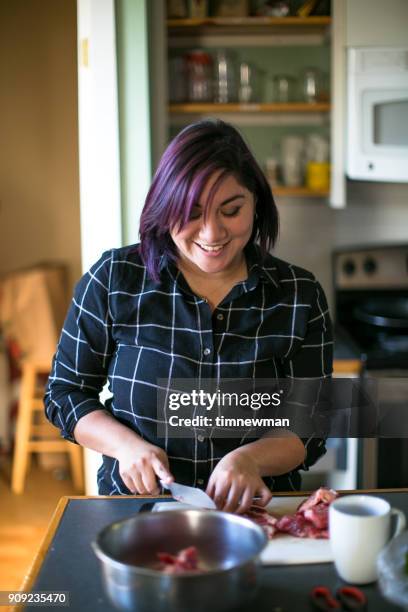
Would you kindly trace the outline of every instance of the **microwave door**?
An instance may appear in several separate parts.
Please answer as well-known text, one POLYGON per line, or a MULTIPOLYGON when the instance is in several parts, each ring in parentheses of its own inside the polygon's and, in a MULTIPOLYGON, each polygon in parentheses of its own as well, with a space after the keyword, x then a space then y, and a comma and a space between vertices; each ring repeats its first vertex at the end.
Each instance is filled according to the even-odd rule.
POLYGON ((394 157, 402 157, 407 155, 408 147, 408 90, 380 91, 364 91, 362 96, 363 110, 363 152, 368 155, 386 155, 394 157))

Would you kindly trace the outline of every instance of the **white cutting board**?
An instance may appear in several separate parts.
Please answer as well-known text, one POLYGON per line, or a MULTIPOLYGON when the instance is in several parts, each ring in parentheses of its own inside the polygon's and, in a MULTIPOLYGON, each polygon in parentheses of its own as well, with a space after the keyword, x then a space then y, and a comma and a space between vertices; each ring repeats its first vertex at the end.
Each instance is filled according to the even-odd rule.
MULTIPOLYGON (((333 560, 329 539, 315 539, 299 538, 286 534, 279 534, 270 540, 261 555, 261 562, 265 565, 288 565, 332 562, 333 560)), ((302 501, 306 499, 305 497, 274 497, 267 506, 267 510, 276 515, 293 514, 302 501)), ((157 502, 151 511, 165 511, 179 509, 191 509, 191 505, 178 502, 169 503, 165 502, 157 502)))
MULTIPOLYGON (((319 539, 299 538, 286 534, 277 534, 268 543, 261 555, 261 560, 264 565, 284 565, 332 562, 333 558, 331 550, 330 541, 326 539, 319 539)), ((294 513, 299 505, 307 498, 305 497, 274 497, 266 507, 268 511, 277 516, 294 513)))

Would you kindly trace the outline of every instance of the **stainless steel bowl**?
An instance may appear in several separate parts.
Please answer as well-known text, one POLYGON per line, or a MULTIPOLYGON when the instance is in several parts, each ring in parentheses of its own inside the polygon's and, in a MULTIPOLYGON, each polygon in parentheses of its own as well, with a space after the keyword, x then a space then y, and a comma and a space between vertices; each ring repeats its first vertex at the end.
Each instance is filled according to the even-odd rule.
POLYGON ((129 519, 114 523, 103 529, 92 544, 95 553, 100 560, 104 586, 110 599, 117 608, 139 612, 216 612, 222 612, 241 605, 251 599, 256 592, 258 580, 259 555, 267 543, 267 537, 261 528, 245 518, 236 515, 215 511, 193 509, 139 514, 129 519), (168 552, 173 554, 189 546, 197 546, 200 562, 205 571, 184 573, 179 575, 168 575, 152 568, 157 562, 156 552, 168 552))

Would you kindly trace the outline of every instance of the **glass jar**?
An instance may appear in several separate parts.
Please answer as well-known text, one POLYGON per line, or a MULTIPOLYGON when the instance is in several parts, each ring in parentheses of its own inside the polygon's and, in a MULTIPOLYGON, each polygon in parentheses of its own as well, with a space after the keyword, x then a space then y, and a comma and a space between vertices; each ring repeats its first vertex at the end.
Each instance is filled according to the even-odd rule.
POLYGON ((282 74, 278 74, 273 78, 273 82, 272 97, 274 103, 286 103, 293 102, 295 98, 295 79, 288 75, 282 74))
POLYGON ((287 186, 294 187, 301 186, 304 181, 304 147, 305 143, 303 137, 294 135, 282 138, 281 147, 282 171, 284 183, 287 186))
POLYGON ((197 49, 186 54, 186 59, 188 79, 188 98, 189 102, 208 102, 212 101, 213 93, 212 82, 213 64, 211 55, 203 50, 197 49))
POLYGON ((305 102, 310 103, 314 103, 318 102, 320 98, 321 88, 321 75, 320 71, 316 68, 308 68, 303 71, 301 76, 302 90, 302 97, 305 102))
POLYGON ((259 101, 260 79, 260 72, 253 64, 246 62, 241 62, 239 69, 240 78, 239 83, 238 98, 240 103, 249 103, 259 101))
POLYGON ((214 101, 217 103, 228 103, 235 102, 238 96, 237 87, 236 60, 233 52, 220 49, 215 53, 214 82, 214 101))

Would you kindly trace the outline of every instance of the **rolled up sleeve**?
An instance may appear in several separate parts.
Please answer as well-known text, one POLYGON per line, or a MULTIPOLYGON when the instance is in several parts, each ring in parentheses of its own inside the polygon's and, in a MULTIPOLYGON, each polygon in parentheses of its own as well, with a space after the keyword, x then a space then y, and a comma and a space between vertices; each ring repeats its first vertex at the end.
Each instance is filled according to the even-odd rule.
POLYGON ((112 337, 112 320, 109 307, 109 293, 112 253, 107 251, 100 259, 81 279, 76 286, 73 299, 70 305, 53 361, 44 399, 46 418, 61 430, 61 436, 75 443, 73 432, 78 421, 88 413, 105 408, 99 399, 99 395, 106 381, 110 361, 114 352, 114 341, 112 337))

